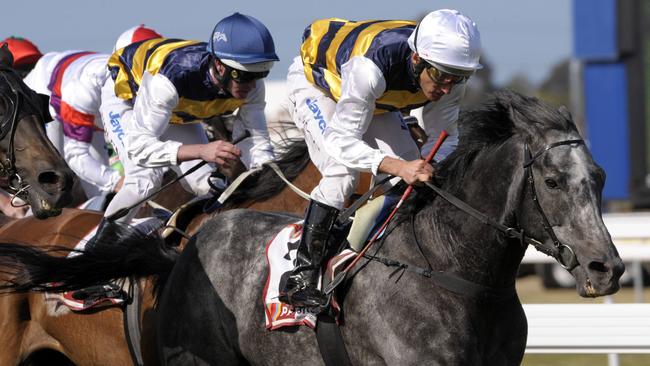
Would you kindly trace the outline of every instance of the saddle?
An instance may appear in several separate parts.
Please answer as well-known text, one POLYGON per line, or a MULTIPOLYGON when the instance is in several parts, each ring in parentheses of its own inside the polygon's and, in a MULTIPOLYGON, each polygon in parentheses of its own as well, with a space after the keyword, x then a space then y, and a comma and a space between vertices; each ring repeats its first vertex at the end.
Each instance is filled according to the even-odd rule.
MULTIPOLYGON (((268 276, 263 296, 265 303, 267 329, 272 330, 287 326, 304 325, 315 328, 318 315, 323 309, 294 308, 289 305, 280 302, 277 297, 294 266, 294 261, 302 232, 302 220, 284 227, 266 246, 267 262, 269 266, 268 276)), ((328 251, 324 256, 329 259, 323 271, 320 283, 321 290, 344 268, 346 263, 353 258, 370 236, 381 224, 396 202, 393 196, 380 196, 370 201, 356 212, 354 220, 336 223, 330 232, 328 251)), ((337 316, 339 307, 336 296, 332 296, 329 306, 333 308, 333 314, 337 316)), ((346 291, 342 291, 337 294, 340 302, 346 291)))

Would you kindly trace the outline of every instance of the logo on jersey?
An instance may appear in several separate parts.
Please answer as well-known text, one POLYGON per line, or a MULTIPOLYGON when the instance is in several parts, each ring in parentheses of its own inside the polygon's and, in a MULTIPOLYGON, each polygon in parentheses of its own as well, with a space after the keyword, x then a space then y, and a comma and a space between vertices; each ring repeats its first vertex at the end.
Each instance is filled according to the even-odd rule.
POLYGON ((222 32, 218 31, 216 31, 213 36, 213 42, 215 43, 221 41, 228 42, 228 40, 226 34, 222 32))
POLYGON ((322 134, 327 126, 327 124, 322 114, 322 112, 316 103, 316 101, 311 99, 307 99, 306 104, 308 107, 312 112, 315 120, 317 121, 319 129, 321 130, 322 134))
POLYGON ((119 113, 117 113, 109 112, 110 121, 111 127, 112 132, 117 136, 120 141, 122 141, 124 134, 124 132, 121 126, 120 117, 119 113))

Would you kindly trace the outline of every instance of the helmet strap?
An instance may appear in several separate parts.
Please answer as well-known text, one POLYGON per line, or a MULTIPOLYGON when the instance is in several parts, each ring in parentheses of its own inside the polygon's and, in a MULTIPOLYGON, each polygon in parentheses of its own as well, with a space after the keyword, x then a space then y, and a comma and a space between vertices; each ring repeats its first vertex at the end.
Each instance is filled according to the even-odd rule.
POLYGON ((421 90, 420 81, 420 76, 421 74, 428 65, 428 64, 425 60, 420 57, 418 63, 413 66, 413 70, 415 78, 416 83, 421 90))
POLYGON ((229 68, 228 66, 222 63, 225 69, 223 75, 217 70, 215 62, 219 60, 215 57, 210 60, 209 71, 214 79, 218 81, 217 87, 224 93, 228 95, 231 95, 227 88, 227 87, 232 79, 230 75, 229 68))
POLYGON ((415 28, 414 33, 415 31, 414 38, 414 45, 415 53, 418 55, 419 61, 418 63, 414 65, 414 71, 416 82, 416 83, 421 90, 420 81, 420 76, 423 71, 427 65, 426 61, 422 58, 419 55, 417 44, 418 37, 419 27, 420 24, 418 23, 415 28))

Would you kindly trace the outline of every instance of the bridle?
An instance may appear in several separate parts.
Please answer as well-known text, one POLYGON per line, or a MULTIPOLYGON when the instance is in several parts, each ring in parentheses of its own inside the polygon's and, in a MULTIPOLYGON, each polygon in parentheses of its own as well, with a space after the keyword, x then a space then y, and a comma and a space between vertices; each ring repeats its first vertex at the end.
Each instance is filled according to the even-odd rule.
POLYGON ((0 97, 5 101, 5 105, 9 108, 9 111, 5 111, 5 117, 0 123, 0 142, 9 136, 9 143, 5 159, 0 160, 0 175, 8 177, 9 188, 13 191, 12 202, 12 206, 15 197, 25 196, 29 186, 19 174, 16 168, 15 159, 15 150, 14 143, 15 135, 19 121, 19 113, 21 102, 25 101, 29 105, 30 105, 37 111, 39 110, 31 95, 27 95, 12 76, 16 76, 14 70, 5 66, 0 66, 0 75, 8 85, 11 91, 11 95, 0 88, 0 97))
POLYGON ((537 250, 550 256, 556 259, 561 266, 570 271, 580 264, 577 259, 573 250, 569 245, 561 243, 557 237, 539 201, 536 190, 534 176, 532 168, 534 162, 548 151, 556 147, 567 145, 584 145, 583 139, 573 139, 551 143, 535 154, 532 154, 529 145, 526 143, 524 147, 524 159, 523 168, 525 172, 525 179, 523 184, 528 186, 537 212, 542 218, 543 226, 545 231, 551 239, 552 245, 545 244, 544 241, 540 241, 525 234, 524 230, 507 226, 485 215, 446 191, 428 182, 424 183, 433 190, 441 197, 450 203, 479 221, 484 224, 491 226, 505 234, 508 238, 518 239, 522 245, 527 244, 533 245, 537 250))
MULTIPOLYGON (((576 146, 585 144, 583 139, 573 139, 551 143, 533 155, 527 142, 524 146, 524 162, 522 167, 525 171, 524 190, 528 184, 537 213, 542 217, 544 229, 552 241, 550 245, 529 236, 521 229, 503 224, 479 211, 445 190, 429 182, 424 183, 439 196, 462 211, 484 224, 492 227, 503 233, 508 238, 518 240, 523 248, 528 244, 533 245, 537 250, 554 258, 561 266, 570 271, 579 265, 575 252, 569 245, 561 243, 557 237, 538 199, 532 166, 537 159, 553 148, 567 145, 576 146)), ((432 280, 439 286, 456 293, 478 299, 484 299, 492 301, 501 301, 510 299, 516 292, 514 285, 498 288, 483 285, 466 280, 451 272, 434 270, 424 252, 416 234, 414 220, 415 216, 411 214, 411 227, 416 246, 429 268, 424 268, 392 259, 378 256, 376 255, 380 250, 386 237, 402 222, 397 223, 383 235, 381 244, 376 250, 374 255, 363 254, 368 261, 363 265, 355 269, 354 276, 364 268, 367 263, 374 261, 381 263, 389 267, 397 268, 389 277, 405 271, 409 271, 432 280)))
POLYGON ((573 139, 556 142, 548 145, 543 149, 533 155, 527 143, 524 148, 525 154, 525 161, 523 166, 526 173, 526 181, 530 188, 531 196, 537 211, 542 218, 544 229, 551 239, 553 243, 552 249, 547 246, 534 244, 537 249, 555 258, 561 266, 570 271, 576 267, 579 263, 573 250, 569 245, 561 243, 557 237, 539 201, 536 190, 532 166, 537 159, 548 151, 558 146, 571 145, 573 146, 584 145, 584 140, 580 139, 573 139))

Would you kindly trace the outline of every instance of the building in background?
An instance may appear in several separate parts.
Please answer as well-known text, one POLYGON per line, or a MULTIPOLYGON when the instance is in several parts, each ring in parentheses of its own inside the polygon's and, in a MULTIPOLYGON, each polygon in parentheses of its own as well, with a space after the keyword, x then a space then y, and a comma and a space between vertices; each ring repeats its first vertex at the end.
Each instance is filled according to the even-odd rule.
POLYGON ((607 180, 604 192, 604 200, 611 202, 629 202, 634 208, 650 208, 650 104, 646 101, 650 93, 650 2, 643 0, 574 0, 574 55, 581 63, 583 86, 582 97, 587 134, 595 160, 607 171, 607 180))

